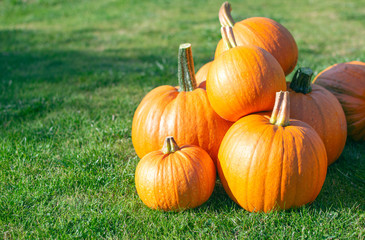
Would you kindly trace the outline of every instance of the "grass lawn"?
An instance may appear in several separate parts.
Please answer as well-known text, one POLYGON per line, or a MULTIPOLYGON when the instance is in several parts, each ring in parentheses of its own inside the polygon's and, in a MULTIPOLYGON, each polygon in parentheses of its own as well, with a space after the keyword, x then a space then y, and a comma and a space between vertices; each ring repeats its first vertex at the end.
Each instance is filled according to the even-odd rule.
MULTIPOLYGON (((217 14, 222 1, 193 1, 65 0, 2 0, 0 4, 0 239, 88 238, 143 239, 159 238, 204 239, 258 239, 262 238, 287 239, 365 239, 365 142, 348 141, 340 159, 329 167, 327 177, 321 193, 313 204, 293 210, 262 214, 249 213, 230 200, 218 181, 211 199, 199 208, 179 213, 167 213, 151 210, 144 206, 137 194, 134 185, 134 171, 139 160, 134 151, 131 141, 131 126, 133 114, 144 95, 152 89, 162 84, 177 85, 177 52, 179 43, 192 42, 196 70, 212 58, 221 33, 217 14)), ((317 73, 332 64, 352 60, 365 61, 365 6, 363 0, 307 0, 303 1, 251 0, 247 1, 231 1, 233 9, 232 15, 237 20, 253 16, 265 16, 280 22, 290 30, 297 42, 300 52, 298 66, 309 66, 317 73)))

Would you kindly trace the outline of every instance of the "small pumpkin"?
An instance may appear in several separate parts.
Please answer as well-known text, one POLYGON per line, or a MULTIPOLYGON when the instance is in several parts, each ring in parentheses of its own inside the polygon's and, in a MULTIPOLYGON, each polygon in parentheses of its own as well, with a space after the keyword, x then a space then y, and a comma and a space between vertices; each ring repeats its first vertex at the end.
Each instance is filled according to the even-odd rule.
POLYGON ((150 152, 161 149, 164 140, 166 136, 173 136, 180 144, 190 144, 199 146, 206 150, 215 163, 217 156, 219 147, 222 139, 232 123, 221 118, 212 108, 208 100, 207 94, 204 88, 197 88, 195 79, 193 58, 190 44, 181 44, 179 51, 179 87, 167 86, 161 86, 154 89, 147 94, 139 105, 134 115, 132 126, 132 141, 137 155, 141 158, 150 152))
POLYGON ((224 187, 229 196, 237 203, 248 211, 253 212, 263 211, 264 212, 301 206, 314 201, 322 188, 327 173, 327 159, 325 147, 321 139, 314 129, 302 121, 289 119, 289 92, 278 92, 274 109, 270 118, 266 113, 252 114, 244 117, 232 125, 226 134, 221 144, 219 152, 218 173, 224 187))
POLYGON ((348 135, 352 137, 354 140, 361 141, 365 141, 365 62, 353 61, 352 62, 342 63, 333 65, 327 68, 318 74, 313 81, 314 83, 322 86, 334 94, 341 104, 346 116, 348 131, 348 135))
POLYGON ((211 65, 208 73, 206 87, 209 100, 214 110, 223 118, 233 122, 248 114, 256 112, 273 110, 275 98, 275 92, 282 90, 286 90, 286 82, 284 72, 274 57, 269 53, 263 49, 255 46, 237 46, 232 29, 231 27, 221 27, 222 36, 229 49, 214 60, 211 65))
POLYGON ((305 122, 315 129, 324 143, 327 152, 328 164, 329 165, 336 161, 341 154, 345 146, 347 135, 347 128, 345 115, 340 103, 333 94, 324 88, 316 84, 311 84, 311 78, 313 74, 312 70, 309 68, 299 68, 293 77, 292 82, 287 84, 287 88, 290 93, 290 112, 291 118, 305 122))
POLYGON ((180 148, 176 143, 173 137, 167 137, 162 150, 154 151, 144 156, 140 161, 137 166, 135 174, 135 183, 138 194, 144 204, 153 209, 158 209, 166 211, 178 211, 199 206, 208 200, 212 193, 215 185, 216 175, 216 169, 212 160, 208 154, 200 147, 189 145, 185 145, 180 148))
MULTIPOLYGON (((231 6, 228 2, 224 2, 219 11, 219 19, 222 26, 231 26, 236 37, 237 46, 243 46, 252 45, 260 47, 264 49, 274 56, 284 70, 285 76, 292 72, 296 65, 298 57, 298 50, 296 42, 290 32, 283 26, 277 22, 271 19, 263 17, 252 17, 235 23, 231 15, 231 6)), ((221 39, 217 46, 215 54, 216 59, 220 54, 228 49, 221 39)))
POLYGON ((196 74, 196 78, 197 84, 199 87, 204 88, 206 87, 206 81, 209 69, 211 65, 212 61, 209 62, 205 64, 200 68, 196 74))

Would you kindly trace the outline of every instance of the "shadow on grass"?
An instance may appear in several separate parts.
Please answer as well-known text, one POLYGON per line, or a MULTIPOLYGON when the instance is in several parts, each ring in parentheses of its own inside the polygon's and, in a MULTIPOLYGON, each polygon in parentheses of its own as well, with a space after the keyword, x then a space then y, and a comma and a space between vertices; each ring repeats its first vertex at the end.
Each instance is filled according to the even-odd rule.
POLYGON ((87 51, 76 51, 79 45, 63 48, 67 46, 67 42, 74 41, 78 44, 83 41, 88 39, 88 34, 90 30, 73 33, 69 36, 60 36, 56 33, 51 34, 43 32, 26 30, 1 30, 0 35, 0 84, 0 125, 6 126, 11 121, 28 120, 47 112, 56 110, 65 106, 65 102, 71 95, 80 93, 85 94, 92 93, 97 89, 115 86, 123 88, 134 88, 153 87, 161 84, 174 76, 174 71, 177 67, 176 56, 164 54, 162 58, 160 52, 156 53, 153 49, 147 52, 143 49, 122 48, 118 49, 87 51))
POLYGON ((357 208, 363 211, 365 210, 365 163, 364 159, 365 155, 365 142, 356 142, 348 139, 344 150, 340 158, 336 162, 329 166, 325 183, 320 194, 316 200, 312 205, 313 208, 321 210, 327 210, 329 209, 338 210, 346 208, 357 208))

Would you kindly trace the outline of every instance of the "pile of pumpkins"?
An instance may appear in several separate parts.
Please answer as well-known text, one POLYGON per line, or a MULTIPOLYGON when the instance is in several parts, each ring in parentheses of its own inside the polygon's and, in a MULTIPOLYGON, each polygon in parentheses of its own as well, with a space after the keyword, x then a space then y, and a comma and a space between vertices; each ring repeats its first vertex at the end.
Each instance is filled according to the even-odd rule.
POLYGON ((217 172, 224 188, 231 199, 248 211, 254 212, 261 211, 265 212, 302 206, 315 200, 322 188, 327 172, 327 167, 338 159, 345 146, 347 134, 355 140, 365 140, 365 63, 356 61, 334 65, 324 70, 311 83, 313 72, 308 68, 299 68, 290 83, 284 78, 295 68, 298 57, 298 49, 294 38, 286 28, 273 20, 262 17, 254 17, 235 23, 231 16, 231 5, 225 1, 219 11, 222 38, 217 45, 214 60, 206 64, 195 74, 191 47, 188 43, 180 45, 178 60, 178 87, 170 86, 161 86, 154 89, 145 96, 135 112, 132 128, 132 141, 137 154, 141 159, 135 171, 135 182, 138 195, 148 207, 169 211, 176 211, 199 206, 209 199, 215 186, 217 172))

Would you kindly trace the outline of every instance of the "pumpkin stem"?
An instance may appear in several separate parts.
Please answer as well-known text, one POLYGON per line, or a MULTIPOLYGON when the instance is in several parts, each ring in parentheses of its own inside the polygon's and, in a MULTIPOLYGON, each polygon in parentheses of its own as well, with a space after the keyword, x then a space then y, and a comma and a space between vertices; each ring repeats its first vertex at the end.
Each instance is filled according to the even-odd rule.
POLYGON ((178 60, 178 75, 179 87, 179 91, 193 91, 196 87, 196 81, 195 77, 194 64, 192 54, 191 44, 189 43, 185 43, 180 45, 179 49, 178 60))
POLYGON ((237 43, 236 43, 232 27, 228 26, 222 26, 221 29, 221 33, 223 40, 223 42, 227 45, 228 49, 230 49, 236 47, 237 47, 237 43))
POLYGON ((219 20, 221 24, 221 26, 228 26, 233 27, 234 25, 234 21, 231 15, 232 8, 231 7, 230 3, 226 1, 227 2, 224 2, 220 8, 219 13, 219 20))
POLYGON ((179 150, 180 150, 180 149, 176 142, 172 136, 168 136, 170 137, 166 137, 162 150, 162 151, 164 154, 168 154, 173 153, 179 150))
POLYGON ((270 123, 274 124, 278 126, 282 126, 284 127, 289 125, 290 121, 289 122, 290 109, 289 92, 287 91, 281 91, 276 93, 276 96, 275 105, 271 116, 270 123))
POLYGON ((299 68, 294 75, 292 80, 290 86, 291 89, 298 93, 302 93, 306 94, 311 92, 312 90, 311 83, 311 79, 313 75, 313 71, 309 68, 305 67, 301 68, 299 68))

